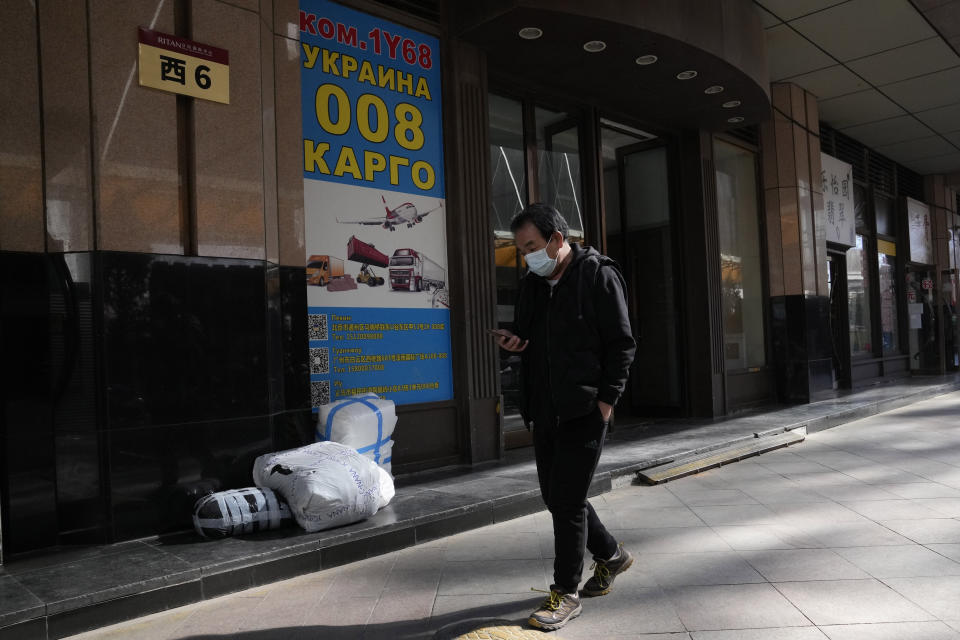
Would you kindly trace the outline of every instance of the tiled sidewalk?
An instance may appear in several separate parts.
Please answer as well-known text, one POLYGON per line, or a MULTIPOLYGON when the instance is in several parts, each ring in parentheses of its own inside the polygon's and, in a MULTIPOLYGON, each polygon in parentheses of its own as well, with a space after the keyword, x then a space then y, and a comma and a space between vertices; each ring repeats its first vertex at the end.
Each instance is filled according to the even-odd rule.
MULTIPOLYGON (((67 549, 29 559, 17 559, 0 568, 0 640, 44 640, 76 634, 83 631, 321 570, 325 570, 416 545, 415 554, 425 543, 536 512, 542 508, 530 449, 512 450, 502 462, 479 469, 454 469, 398 479, 398 497, 371 519, 342 528, 311 534, 295 528, 204 543, 194 533, 89 548, 67 549)), ((635 428, 618 428, 608 441, 591 490, 595 495, 629 484, 636 470, 684 455, 751 439, 754 433, 774 433, 804 425, 811 433, 960 388, 960 376, 913 378, 805 405, 777 408, 724 420, 682 420, 660 421, 635 428)))
MULTIPOLYGON (((552 637, 565 639, 786 640, 923 640, 960 639, 960 392, 954 392, 810 436, 804 443, 660 486, 624 486, 592 499, 603 520, 639 558, 632 569, 619 578, 610 596, 584 600, 584 614, 552 637)), ((388 638, 392 640, 435 637, 438 630, 469 620, 506 620, 520 624, 541 599, 530 588, 546 589, 552 573, 552 541, 548 515, 543 511, 408 549, 168 611, 74 637, 78 640, 125 638, 152 640, 235 638, 244 640, 388 638)))

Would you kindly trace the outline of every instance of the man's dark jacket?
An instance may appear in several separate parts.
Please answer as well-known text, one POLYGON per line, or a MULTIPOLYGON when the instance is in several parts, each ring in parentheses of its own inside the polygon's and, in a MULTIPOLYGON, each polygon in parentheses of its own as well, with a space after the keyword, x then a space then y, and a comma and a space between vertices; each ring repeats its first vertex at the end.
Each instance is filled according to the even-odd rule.
POLYGON ((598 400, 614 405, 625 387, 635 350, 625 297, 625 283, 615 262, 592 248, 571 244, 572 258, 552 292, 547 280, 531 272, 522 279, 515 314, 515 333, 531 343, 522 354, 521 385, 521 412, 525 423, 547 420, 563 422, 586 415, 595 410, 598 400))

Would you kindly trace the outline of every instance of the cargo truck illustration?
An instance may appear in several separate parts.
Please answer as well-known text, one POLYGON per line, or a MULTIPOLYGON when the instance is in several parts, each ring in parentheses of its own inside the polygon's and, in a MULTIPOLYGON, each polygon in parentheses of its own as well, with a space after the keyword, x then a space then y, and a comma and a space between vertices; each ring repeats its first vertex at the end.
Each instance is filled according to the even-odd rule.
POLYGON ((307 285, 324 286, 328 284, 333 280, 343 278, 345 274, 344 269, 344 263, 342 259, 326 255, 311 255, 308 260, 306 267, 307 285))
POLYGON ((377 276, 371 267, 375 266, 383 268, 387 267, 389 263, 387 255, 377 250, 374 245, 362 241, 352 235, 347 245, 347 259, 362 264, 361 270, 357 277, 358 282, 365 283, 371 287, 384 284, 384 278, 377 276))
POLYGON ((432 289, 440 289, 445 287, 445 269, 422 253, 410 248, 402 248, 396 250, 390 260, 389 274, 391 289, 396 290, 420 291, 432 289))

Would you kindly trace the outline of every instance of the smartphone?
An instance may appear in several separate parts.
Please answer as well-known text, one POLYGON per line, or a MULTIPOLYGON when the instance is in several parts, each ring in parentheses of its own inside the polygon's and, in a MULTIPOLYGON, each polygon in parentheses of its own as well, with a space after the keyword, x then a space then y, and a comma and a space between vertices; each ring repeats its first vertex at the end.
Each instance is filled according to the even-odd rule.
POLYGON ((511 337, 511 334, 505 330, 501 329, 486 329, 487 333, 496 338, 507 338, 511 337))

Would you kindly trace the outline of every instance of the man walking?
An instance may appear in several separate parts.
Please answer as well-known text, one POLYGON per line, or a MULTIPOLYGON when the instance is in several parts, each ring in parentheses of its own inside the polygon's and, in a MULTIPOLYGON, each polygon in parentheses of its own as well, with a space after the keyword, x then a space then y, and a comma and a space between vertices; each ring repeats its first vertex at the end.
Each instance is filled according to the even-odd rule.
POLYGON ((616 263, 595 250, 568 243, 568 225, 553 207, 539 203, 530 205, 510 222, 516 244, 530 270, 521 282, 515 317, 515 334, 504 332, 498 340, 500 347, 512 352, 522 352, 521 412, 528 427, 532 424, 540 491, 553 519, 555 552, 554 579, 549 596, 527 621, 532 626, 547 630, 556 630, 581 613, 579 588, 586 549, 594 556, 594 574, 583 587, 582 596, 607 595, 616 576, 631 566, 634 557, 613 539, 586 498, 614 406, 624 389, 635 350, 625 298, 625 285, 616 263))

